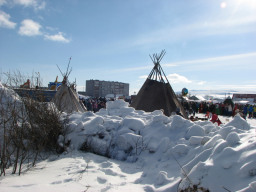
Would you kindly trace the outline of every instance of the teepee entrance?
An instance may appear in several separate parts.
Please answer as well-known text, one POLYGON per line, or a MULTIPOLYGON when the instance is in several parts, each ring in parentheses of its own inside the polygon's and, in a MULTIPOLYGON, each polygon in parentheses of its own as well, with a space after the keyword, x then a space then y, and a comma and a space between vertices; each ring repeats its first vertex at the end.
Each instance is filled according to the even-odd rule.
POLYGON ((143 110, 147 112, 151 112, 155 110, 164 110, 164 115, 169 116, 173 113, 171 112, 175 112, 180 109, 180 113, 184 116, 182 117, 187 118, 187 116, 185 112, 183 107, 179 101, 170 84, 161 66, 160 67, 160 62, 165 54, 165 50, 164 50, 159 54, 161 55, 153 54, 153 57, 149 56, 154 64, 154 66, 148 77, 138 93, 135 99, 132 103, 131 106, 135 108, 137 110, 143 110))

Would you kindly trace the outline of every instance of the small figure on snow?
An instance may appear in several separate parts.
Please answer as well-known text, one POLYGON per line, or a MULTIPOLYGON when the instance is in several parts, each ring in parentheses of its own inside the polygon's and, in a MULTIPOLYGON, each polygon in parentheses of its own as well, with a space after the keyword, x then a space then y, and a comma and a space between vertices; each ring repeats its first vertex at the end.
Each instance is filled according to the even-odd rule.
POLYGON ((210 121, 213 123, 216 123, 217 121, 219 127, 220 123, 221 125, 222 123, 218 117, 218 115, 214 113, 212 113, 212 116, 210 121))

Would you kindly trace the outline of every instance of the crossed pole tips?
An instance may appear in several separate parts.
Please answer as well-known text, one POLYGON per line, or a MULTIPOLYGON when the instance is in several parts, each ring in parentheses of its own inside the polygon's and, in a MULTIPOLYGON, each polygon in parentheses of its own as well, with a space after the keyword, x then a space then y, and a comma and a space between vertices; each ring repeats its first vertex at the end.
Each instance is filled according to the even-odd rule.
POLYGON ((151 59, 155 66, 154 67, 150 73, 148 77, 148 79, 150 79, 162 82, 163 83, 167 82, 168 84, 169 82, 160 64, 160 63, 166 52, 165 50, 162 50, 160 54, 156 54, 156 53, 151 56, 152 55, 149 55, 151 59), (165 77, 165 81, 164 79, 165 77))
POLYGON ((63 82, 61 83, 65 84, 68 83, 68 78, 71 72, 72 72, 72 68, 69 69, 71 60, 71 58, 70 56, 67 68, 65 73, 62 72, 58 65, 57 66, 59 70, 63 77, 63 82))

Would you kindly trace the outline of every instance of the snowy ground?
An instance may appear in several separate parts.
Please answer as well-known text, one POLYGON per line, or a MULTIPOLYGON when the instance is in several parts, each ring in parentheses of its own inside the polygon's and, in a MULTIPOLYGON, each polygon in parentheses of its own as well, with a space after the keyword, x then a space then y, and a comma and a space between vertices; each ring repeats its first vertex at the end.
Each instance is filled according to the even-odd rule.
MULTIPOLYGON (((237 191, 244 192, 256 192, 256 119, 250 119, 246 121, 239 116, 233 118, 219 117, 224 125, 218 126, 208 121, 202 121, 192 122, 175 115, 170 117, 164 116, 161 111, 155 111, 151 113, 147 113, 129 108, 127 103, 120 100, 107 103, 107 108, 95 114, 89 112, 83 113, 75 113, 70 116, 70 126, 73 131, 68 136, 71 142, 68 152, 59 156, 52 156, 45 160, 37 163, 36 167, 26 171, 20 176, 7 173, 6 177, 0 177, 0 192, 36 191, 49 192, 53 191, 57 192, 70 191, 75 192, 94 191, 117 191, 176 192, 178 188, 183 189, 189 186, 191 182, 215 192, 237 191), (85 138, 90 139, 91 147, 99 154, 106 154, 113 158, 108 158, 90 153, 82 152, 78 150, 84 142, 85 138)), ((197 115, 203 118, 203 113, 197 115)), ((60 137, 59 143, 63 142, 60 137)))
MULTIPOLYGON (((71 191, 75 192, 90 191, 177 191, 178 185, 181 178, 181 170, 176 161, 172 158, 151 155, 147 155, 133 163, 115 160, 92 154, 81 152, 75 150, 57 157, 52 156, 47 160, 38 163, 36 167, 24 173, 20 176, 8 174, 4 177, 0 178, 0 192, 37 191, 56 191, 71 191)), ((231 169, 231 171, 227 171, 238 158, 241 154, 232 154, 240 149, 231 150, 231 147, 229 152, 224 153, 223 162, 217 161, 214 166, 219 167, 206 174, 213 174, 207 180, 208 184, 212 184, 211 191, 226 191, 224 188, 234 191, 230 189, 246 189, 256 178, 253 176, 246 175, 241 177, 231 169), (224 180, 222 186, 217 186, 220 182, 220 180, 224 180), (234 155, 230 159, 229 155, 234 155), (241 183, 236 181, 241 179, 241 183), (225 165, 218 166, 222 163, 225 165), (215 186, 217 190, 214 190, 215 186)), ((249 141, 254 142, 254 149, 247 151, 255 155, 256 148, 255 145, 255 130, 251 130, 251 136, 247 135, 243 140, 244 146, 249 141)), ((191 154, 179 159, 181 164, 188 161, 191 154)), ((254 182, 246 191, 251 192, 256 190, 254 182)), ((255 127, 256 123, 256 119, 247 119, 248 122, 255 127)), ((223 122, 232 121, 232 118, 220 117, 223 122)), ((208 159, 204 162, 211 164, 208 153, 203 159, 208 159)), ((243 151, 243 156, 251 155, 243 151)), ((246 164, 238 163, 241 167, 246 164)), ((202 171, 198 170, 199 176, 202 171)), ((248 164, 253 163, 251 160, 248 164)), ((254 162, 254 169, 256 167, 254 162)))
POLYGON ((90 153, 84 153, 76 151, 65 155, 38 163, 36 167, 21 175, 22 176, 12 175, 1 177, 0 186, 0 191, 3 192, 36 192, 34 191, 41 192, 61 192, 68 191, 66 192, 101 191, 143 191, 143 185, 136 184, 136 180, 141 177, 142 172, 141 169, 134 164, 122 162, 110 159, 90 153))

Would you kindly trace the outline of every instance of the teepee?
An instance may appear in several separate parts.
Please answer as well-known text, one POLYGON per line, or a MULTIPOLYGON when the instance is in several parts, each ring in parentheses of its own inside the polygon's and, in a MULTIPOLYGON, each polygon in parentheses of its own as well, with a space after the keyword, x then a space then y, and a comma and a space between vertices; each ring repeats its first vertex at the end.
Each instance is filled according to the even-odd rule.
POLYGON ((52 101, 53 101, 58 109, 59 110, 63 112, 69 113, 76 112, 83 112, 87 111, 85 106, 84 106, 82 102, 79 101, 79 97, 74 88, 68 81, 68 77, 71 71, 70 69, 69 71, 69 66, 71 58, 70 58, 68 66, 66 73, 64 73, 63 74, 60 69, 61 74, 62 73, 63 79, 62 84, 60 88, 56 93, 52 101))
POLYGON ((149 56, 154 64, 154 66, 146 80, 131 105, 133 107, 137 110, 143 110, 147 112, 151 112, 155 110, 163 110, 163 111, 166 116, 171 116, 172 112, 176 112, 178 111, 182 114, 184 118, 188 118, 185 112, 183 107, 179 101, 170 84, 161 66, 160 67, 160 62, 165 54, 165 50, 164 50, 159 54, 161 55, 153 54, 153 57, 149 56))

